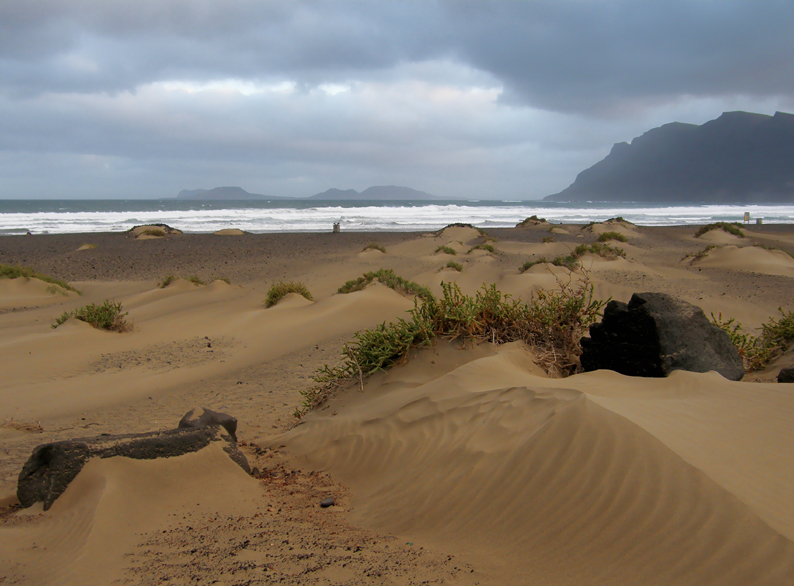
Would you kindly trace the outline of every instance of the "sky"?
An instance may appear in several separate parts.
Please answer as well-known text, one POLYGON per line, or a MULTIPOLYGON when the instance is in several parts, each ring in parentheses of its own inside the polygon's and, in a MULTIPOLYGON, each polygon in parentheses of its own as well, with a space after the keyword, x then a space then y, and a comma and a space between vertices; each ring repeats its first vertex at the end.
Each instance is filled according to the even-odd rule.
POLYGON ((417 1, 115 0, 0 0, 0 198, 172 198, 181 190, 236 185, 256 194, 303 197, 333 188, 362 190, 373 185, 403 185, 445 197, 518 200, 541 198, 570 186, 578 173, 606 156, 615 142, 629 141, 651 128, 673 121, 701 124, 727 111, 794 112, 794 3, 790 0, 691 0, 417 1))

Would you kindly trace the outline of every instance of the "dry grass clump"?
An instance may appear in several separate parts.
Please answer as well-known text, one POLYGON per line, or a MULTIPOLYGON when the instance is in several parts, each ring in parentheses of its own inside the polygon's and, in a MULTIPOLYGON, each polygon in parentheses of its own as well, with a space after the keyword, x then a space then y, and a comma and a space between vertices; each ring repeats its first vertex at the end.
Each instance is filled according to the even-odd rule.
POLYGON ((141 234, 142 235, 157 237, 165 237, 167 233, 163 230, 158 228, 150 228, 142 231, 141 234))
POLYGON ((598 242, 607 242, 611 240, 616 240, 622 242, 627 242, 626 236, 618 232, 613 231, 609 231, 603 233, 599 235, 598 242))
POLYGON ((338 289, 338 293, 345 294, 363 290, 371 283, 375 280, 399 293, 406 295, 413 295, 426 298, 432 297, 431 292, 427 288, 412 281, 409 281, 395 274, 392 269, 379 269, 378 271, 368 272, 364 274, 356 279, 348 281, 338 289))
POLYGON ((695 237, 699 237, 712 230, 721 229, 726 232, 741 238, 745 238, 744 232, 739 228, 740 224, 736 223, 718 222, 703 226, 695 233, 695 237))
POLYGON ((275 305, 284 297, 290 293, 296 293, 311 301, 314 299, 304 283, 289 281, 279 281, 271 286, 267 294, 265 301, 265 307, 269 308, 275 305))
POLYGON ((542 240, 543 243, 551 243, 555 242, 555 239, 553 235, 548 235, 550 236, 543 237, 542 240))
POLYGON ((130 331, 133 327, 124 319, 128 312, 122 313, 122 303, 106 300, 101 304, 91 304, 81 307, 70 312, 65 312, 58 318, 54 322, 51 327, 56 328, 67 320, 72 317, 88 323, 96 328, 120 333, 130 331))
POLYGON ((19 431, 23 431, 35 433, 43 433, 43 428, 39 422, 30 422, 17 420, 12 417, 7 417, 0 424, 0 428, 9 429, 13 429, 19 431))
POLYGON ((691 264, 706 257, 711 250, 718 248, 715 244, 710 244, 703 249, 695 253, 688 253, 682 257, 682 260, 691 259, 688 264, 691 264))
POLYGON ((551 373, 566 375, 576 371, 581 350, 580 340, 591 324, 596 321, 606 301, 593 300, 593 287, 587 280, 576 284, 561 283, 558 291, 538 291, 526 303, 503 294, 494 285, 484 286, 473 296, 464 295, 456 284, 442 283, 443 297, 417 298, 415 306, 407 318, 356 333, 353 341, 344 347, 342 364, 332 367, 326 365, 314 375, 317 385, 302 392, 303 404, 293 412, 298 419, 322 403, 342 385, 357 379, 363 388, 363 377, 404 362, 412 349, 431 346, 437 338, 458 339, 467 342, 489 341, 495 344, 521 341, 533 348, 542 366, 551 373))
POLYGON ((762 325, 762 332, 758 337, 742 331, 742 325, 733 318, 724 320, 721 313, 716 318, 712 312, 712 322, 727 333, 743 360, 746 370, 751 371, 761 370, 770 362, 785 351, 790 343, 794 340, 794 311, 786 313, 779 307, 782 316, 780 319, 770 318, 768 322, 762 325))
POLYGON ((619 257, 625 258, 626 254, 624 250, 620 248, 610 246, 606 244, 596 243, 591 244, 582 244, 576 247, 573 252, 573 257, 580 258, 585 254, 589 253, 599 256, 608 260, 613 260, 619 257))
POLYGON ((41 274, 28 267, 23 267, 18 265, 12 266, 10 265, 0 264, 0 278, 6 278, 13 279, 21 277, 27 279, 35 278, 50 284, 81 295, 81 292, 65 281, 41 274))
POLYGON ((385 254, 386 250, 384 246, 378 243, 368 243, 363 249, 362 252, 365 252, 369 250, 377 250, 385 254))

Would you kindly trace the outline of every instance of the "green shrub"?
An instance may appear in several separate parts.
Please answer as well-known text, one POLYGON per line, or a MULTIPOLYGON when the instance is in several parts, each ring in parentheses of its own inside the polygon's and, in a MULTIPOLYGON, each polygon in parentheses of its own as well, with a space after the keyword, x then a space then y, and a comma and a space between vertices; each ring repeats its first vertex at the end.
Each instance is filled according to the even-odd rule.
POLYGON ((157 237, 165 237, 167 233, 163 230, 158 228, 151 228, 143 230, 140 234, 145 235, 157 237))
POLYGON ((333 367, 326 365, 313 376, 317 385, 301 392, 304 401, 294 414, 297 419, 324 402, 341 385, 357 379, 363 388, 363 377, 406 361, 410 350, 432 345, 437 338, 458 339, 467 342, 489 341, 496 344, 521 341, 533 348, 540 362, 550 373, 569 374, 575 372, 581 349, 580 340, 591 324, 596 321, 605 302, 593 299, 593 286, 586 281, 575 285, 561 283, 559 291, 540 291, 524 302, 502 294, 494 285, 484 286, 473 296, 464 295, 456 284, 442 282, 443 298, 417 298, 408 318, 356 333, 352 342, 344 346, 342 363, 333 367))
POLYGON ((218 280, 230 285, 231 284, 231 280, 227 277, 218 277, 214 280, 218 280))
POLYGON ((703 226, 695 233, 695 237, 699 237, 712 230, 721 229, 726 232, 741 238, 745 237, 744 232, 739 227, 738 223, 717 222, 703 226))
POLYGON ((362 251, 373 250, 377 250, 385 254, 387 252, 386 251, 385 247, 377 243, 370 243, 364 247, 362 251))
POLYGON ((542 239, 543 244, 544 243, 551 243, 555 242, 555 239, 553 235, 548 236, 544 237, 542 239))
POLYGON ((86 305, 70 312, 65 312, 52 324, 52 328, 56 328, 67 320, 72 317, 88 323, 96 328, 110 331, 123 332, 129 331, 131 327, 124 318, 128 313, 122 313, 122 303, 105 300, 101 305, 93 304, 86 305))
POLYGON ((613 260, 620 256, 625 258, 626 254, 624 250, 619 248, 610 246, 606 244, 596 243, 592 244, 581 244, 574 249, 573 256, 577 259, 588 253, 594 254, 601 257, 609 260, 613 260))
POLYGON ((609 231, 603 233, 599 235, 598 242, 607 242, 611 240, 616 240, 622 242, 626 242, 627 240, 626 236, 618 232, 613 231, 609 231))
POLYGON ((196 275, 192 275, 188 277, 187 276, 187 280, 197 286, 201 286, 205 285, 204 281, 200 279, 200 277, 196 275))
POLYGON ((163 280, 158 283, 158 288, 164 288, 166 287, 176 280, 175 276, 171 274, 170 274, 163 278, 163 280))
POLYGON ((289 293, 296 293, 311 301, 313 299, 311 294, 304 284, 300 282, 289 282, 281 281, 272 285, 269 290, 265 302, 265 307, 269 308, 273 306, 289 293))
POLYGON ((81 295, 81 292, 65 281, 41 274, 28 267, 23 267, 18 265, 12 266, 10 265, 0 264, 0 278, 6 278, 13 279, 21 277, 27 279, 35 278, 50 284, 81 295))
POLYGON ((578 258, 572 255, 562 255, 550 260, 543 257, 534 260, 526 261, 520 268, 520 273, 524 273, 533 266, 546 263, 566 268, 572 271, 576 270, 579 266, 579 262, 578 258))
POLYGON ((338 289, 338 293, 345 294, 362 290, 368 286, 373 280, 377 280, 382 284, 400 293, 407 295, 415 295, 419 297, 428 298, 432 297, 431 292, 427 288, 412 281, 408 281, 395 274, 392 269, 379 269, 378 271, 370 272, 364 274, 358 278, 347 282, 338 289))
POLYGON ((618 216, 607 220, 606 224, 607 223, 614 222, 618 222, 631 225, 635 225, 633 223, 627 220, 625 220, 622 216, 618 216))
POLYGON ((469 254, 475 250, 484 250, 491 253, 495 253, 495 248, 490 244, 485 243, 474 246, 466 253, 469 254))
POLYGON ((794 341, 794 312, 785 312, 779 308, 782 315, 780 319, 770 318, 768 322, 762 325, 762 333, 758 336, 742 332, 742 325, 733 318, 724 321, 721 312, 717 318, 711 313, 712 322, 726 332, 742 358, 746 369, 750 371, 757 371, 763 368, 776 357, 783 353, 791 342, 794 341))
POLYGON ((461 264, 457 263, 454 261, 450 260, 445 266, 444 268, 451 268, 459 272, 463 271, 463 267, 461 264))
POLYGON ((436 250, 435 253, 439 253, 440 252, 446 254, 453 255, 457 255, 456 251, 452 248, 448 246, 445 245, 441 245, 443 246, 439 246, 436 250))

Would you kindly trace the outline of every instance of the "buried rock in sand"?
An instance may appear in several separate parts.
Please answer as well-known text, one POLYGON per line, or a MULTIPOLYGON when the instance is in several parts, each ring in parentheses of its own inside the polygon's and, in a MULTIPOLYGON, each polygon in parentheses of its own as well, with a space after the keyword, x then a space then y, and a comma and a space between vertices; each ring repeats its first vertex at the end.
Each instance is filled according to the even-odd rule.
POLYGON ((675 370, 702 372, 715 371, 730 380, 741 380, 745 373, 741 357, 725 332, 708 321, 701 309, 682 300, 662 293, 635 293, 627 304, 612 300, 605 308, 603 322, 590 326, 590 338, 582 338, 581 365, 587 371, 602 369, 612 370, 628 376, 665 377, 675 370))
POLYGON ((192 410, 183 417, 177 429, 145 433, 73 439, 39 445, 35 448, 19 475, 17 487, 17 496, 22 506, 26 508, 42 501, 45 510, 49 509, 91 458, 108 458, 119 456, 135 459, 168 458, 199 451, 216 442, 225 442, 224 450, 230 458, 249 474, 250 470, 246 457, 238 450, 235 435, 237 419, 227 415, 205 410, 192 410))

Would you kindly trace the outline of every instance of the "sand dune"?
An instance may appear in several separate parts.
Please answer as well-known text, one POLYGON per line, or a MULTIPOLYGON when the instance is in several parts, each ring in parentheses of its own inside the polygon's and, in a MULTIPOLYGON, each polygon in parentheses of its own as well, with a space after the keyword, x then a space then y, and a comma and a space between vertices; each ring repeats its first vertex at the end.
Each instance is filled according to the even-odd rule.
MULTIPOLYGON (((418 367, 432 371, 428 364, 411 364, 386 376, 380 386, 362 396, 335 399, 332 407, 340 416, 316 415, 276 442, 306 466, 331 469, 355 489, 355 519, 372 527, 465 549, 470 556, 499 576, 493 583, 520 583, 532 576, 533 583, 646 584, 786 584, 794 571, 794 545, 727 489, 626 415, 596 402, 585 392, 577 390, 577 376, 552 386, 521 366, 523 349, 507 346, 495 356, 478 359, 441 376, 427 371, 428 383, 417 385, 418 367), (511 560, 509 564, 492 563, 496 557, 511 560), (399 385, 402 375, 412 383, 399 385)), ((717 421, 707 419, 701 423, 688 420, 703 444, 722 438, 706 437, 717 421)), ((792 456, 789 452, 773 477, 786 486, 792 456)), ((769 433, 768 440, 784 442, 785 426, 769 433)), ((632 388, 644 396, 644 381, 633 380, 632 388)), ((751 458, 759 447, 757 443, 743 455, 751 458)), ((777 494, 776 505, 782 505, 783 494, 777 494)), ((439 353, 460 351, 444 347, 439 353)))
MULTIPOLYGON (((197 405, 228 412, 239 419, 238 435, 252 465, 268 472, 259 480, 248 477, 224 455, 210 450, 174 459, 141 462, 117 458, 90 462, 50 511, 0 512, 0 582, 31 585, 227 583, 410 584, 788 585, 794 583, 794 443, 794 391, 773 381, 781 367, 794 364, 794 349, 749 379, 766 382, 729 382, 715 374, 675 373, 667 379, 638 379, 602 371, 550 379, 523 344, 441 342, 386 373, 378 373, 342 391, 291 430, 285 427, 317 368, 338 362, 341 347, 357 331, 405 316, 415 301, 378 283, 352 294, 336 294, 340 284, 383 267, 440 293, 442 282, 454 282, 470 295, 489 283, 518 299, 590 278, 596 298, 627 301, 633 292, 659 289, 756 327, 782 308, 792 310, 793 260, 779 251, 725 245, 691 266, 680 257, 697 246, 690 228, 617 228, 635 232, 626 261, 584 257, 586 273, 540 263, 521 274, 519 268, 527 259, 567 254, 578 242, 574 227, 545 244, 546 229, 499 230, 494 253, 471 249, 485 239, 475 228, 451 228, 436 234, 406 236, 337 234, 332 237, 253 235, 237 238, 184 235, 166 244, 184 243, 192 258, 215 257, 214 266, 196 269, 171 250, 155 258, 160 264, 123 278, 91 278, 151 261, 153 243, 97 238, 96 269, 78 275, 83 296, 51 294, 41 282, 0 279, 0 448, 0 503, 9 503, 22 464, 37 443, 102 433, 130 433, 173 427, 185 410, 197 405), (52 330, 51 321, 63 312, 108 299, 122 302, 134 329, 126 334, 103 332, 73 318, 52 330), (263 305, 269 286, 280 279, 305 281, 315 300, 291 293, 268 310, 263 305), (229 268, 235 281, 197 286, 183 278, 159 289, 161 275, 222 274, 229 268), (389 250, 361 252, 376 237, 389 250), (337 499, 334 507, 322 510, 317 503, 328 495, 337 499), (450 259, 463 265, 462 272, 442 268, 450 259), (456 255, 435 252, 446 244, 456 255)), ((35 269, 74 261, 77 242, 58 236, 36 236, 7 241, 32 248, 35 269)), ((786 242, 791 232, 767 226, 755 230, 765 243, 786 242)))
POLYGON ((770 250, 753 246, 738 247, 734 245, 727 245, 710 250, 704 258, 694 261, 693 266, 724 268, 751 272, 794 277, 794 258, 782 250, 770 250))

